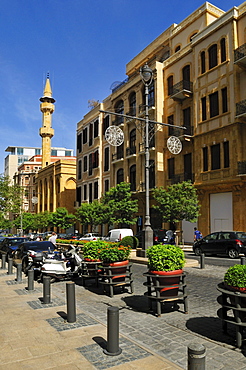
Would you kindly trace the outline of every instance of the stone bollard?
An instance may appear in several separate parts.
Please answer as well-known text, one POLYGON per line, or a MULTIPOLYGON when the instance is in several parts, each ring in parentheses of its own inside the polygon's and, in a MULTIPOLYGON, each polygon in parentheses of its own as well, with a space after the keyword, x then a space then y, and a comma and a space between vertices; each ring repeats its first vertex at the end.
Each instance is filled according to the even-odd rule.
POLYGON ((205 268, 205 254, 203 253, 201 253, 200 258, 200 268, 203 269, 205 268))
POLYGON ((121 354, 122 350, 119 346, 119 308, 117 307, 109 307, 107 311, 107 349, 102 350, 104 353, 111 356, 115 356, 121 354))
POLYGON ((50 302, 50 294, 51 296, 50 292, 51 288, 50 290, 50 276, 43 276, 43 304, 49 304, 50 302))
POLYGON ((31 269, 29 270, 28 271, 28 289, 29 291, 34 290, 34 271, 35 270, 31 269))
POLYGON ((22 263, 17 263, 16 277, 16 281, 18 282, 22 282, 22 263))
POLYGON ((245 261, 245 256, 242 256, 241 259, 241 265, 245 265, 246 264, 245 261))
POLYGON ((12 275, 13 273, 13 259, 12 258, 8 258, 8 275, 12 275))
POLYGON ((2 253, 2 263, 1 267, 2 269, 6 269, 6 254, 2 253))
POLYGON ((76 322, 76 310, 75 291, 75 283, 73 282, 67 282, 66 285, 66 289, 67 307, 67 322, 70 323, 76 322))
POLYGON ((206 349, 202 344, 193 343, 191 343, 188 347, 188 370, 205 370, 206 349))

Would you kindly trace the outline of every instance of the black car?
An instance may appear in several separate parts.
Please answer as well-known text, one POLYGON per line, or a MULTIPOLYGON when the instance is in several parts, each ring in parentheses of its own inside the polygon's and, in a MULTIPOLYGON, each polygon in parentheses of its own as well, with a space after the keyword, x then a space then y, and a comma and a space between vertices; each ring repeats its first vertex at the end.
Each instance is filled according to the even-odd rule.
POLYGON ((222 231, 216 232, 210 234, 195 242, 193 246, 193 250, 196 256, 201 254, 201 253, 213 255, 224 254, 228 255, 231 258, 238 258, 240 253, 246 255, 246 232, 230 231, 222 231))
POLYGON ((28 238, 24 237, 6 237, 1 241, 0 246, 0 255, 5 254, 6 254, 6 261, 8 261, 8 258, 13 258, 16 250, 20 244, 28 240, 28 238))
POLYGON ((22 270, 25 272, 27 268, 29 260, 29 256, 31 257, 34 264, 39 263, 43 261, 43 257, 47 257, 48 254, 50 254, 54 252, 55 248, 54 244, 49 241, 33 241, 31 242, 25 242, 19 245, 15 252, 14 257, 14 261, 13 261, 15 265, 18 263, 22 263, 22 270))
MULTIPOLYGON (((166 241, 167 241, 167 237, 166 232, 168 230, 162 229, 154 229, 153 232, 153 245, 163 243, 166 241)), ((135 236, 139 241, 139 247, 142 247, 142 244, 143 230, 140 230, 135 236)))

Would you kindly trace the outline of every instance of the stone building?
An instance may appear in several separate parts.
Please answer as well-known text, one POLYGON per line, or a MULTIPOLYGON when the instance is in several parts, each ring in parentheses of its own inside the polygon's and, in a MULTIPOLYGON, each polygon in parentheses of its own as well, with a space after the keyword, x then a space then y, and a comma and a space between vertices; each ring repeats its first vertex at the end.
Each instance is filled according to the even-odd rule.
MULTIPOLYGON (((145 118, 145 107, 144 86, 139 73, 141 67, 147 63, 154 73, 153 82, 149 88, 149 117, 152 121, 170 124, 167 126, 151 123, 149 147, 150 155, 150 189, 161 186, 166 186, 185 180, 191 180, 197 188, 201 207, 198 226, 204 234, 223 229, 246 230, 244 211, 246 204, 246 152, 244 148, 246 110, 246 2, 225 12, 210 3, 206 2, 179 24, 173 24, 126 65, 127 80, 113 87, 111 94, 84 116, 77 126, 77 206, 82 202, 100 198, 103 192, 122 181, 130 181, 133 194, 139 201, 139 225, 134 226, 134 231, 141 226, 145 216, 145 165, 144 122, 137 118, 145 118), (124 133, 124 143, 119 147, 109 146, 104 134, 107 126, 118 126, 124 133), (167 139, 171 136, 178 138, 182 144, 182 151, 178 154, 173 154, 168 150, 167 139), (112 111, 132 117, 113 116, 112 111), (185 127, 185 130, 177 129, 176 126, 185 127)), ((184 241, 193 241, 193 224, 183 222, 184 241)), ((154 199, 150 199, 151 224, 154 228, 163 226, 152 208, 154 199)))

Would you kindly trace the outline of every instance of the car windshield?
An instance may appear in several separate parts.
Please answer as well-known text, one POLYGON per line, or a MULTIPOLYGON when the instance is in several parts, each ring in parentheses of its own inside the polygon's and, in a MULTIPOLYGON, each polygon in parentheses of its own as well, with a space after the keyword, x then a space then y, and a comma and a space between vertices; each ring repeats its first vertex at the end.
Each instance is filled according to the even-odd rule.
POLYGON ((25 244, 25 250, 43 251, 49 251, 47 250, 53 251, 54 249, 54 245, 50 242, 40 242, 34 243, 30 242, 30 243, 25 244))
POLYGON ((239 239, 246 239, 246 233, 244 232, 237 232, 236 234, 239 239))

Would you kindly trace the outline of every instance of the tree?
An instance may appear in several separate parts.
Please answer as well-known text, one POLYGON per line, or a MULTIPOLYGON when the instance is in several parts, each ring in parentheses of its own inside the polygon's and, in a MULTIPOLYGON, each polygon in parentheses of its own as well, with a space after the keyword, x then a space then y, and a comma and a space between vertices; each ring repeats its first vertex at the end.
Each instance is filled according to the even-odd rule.
POLYGON ((198 204, 198 200, 195 187, 192 183, 188 181, 184 181, 184 182, 172 185, 165 189, 163 187, 157 188, 153 190, 153 196, 157 203, 154 207, 159 211, 162 216, 164 222, 175 223, 184 220, 188 221, 193 222, 197 221, 199 214, 200 205, 198 204))
POLYGON ((34 215, 34 226, 33 226, 35 230, 47 228, 51 225, 52 213, 50 213, 47 211, 44 212, 35 214, 34 215))
POLYGON ((21 205, 22 207, 23 192, 23 188, 20 186, 16 184, 12 185, 10 180, 9 177, 5 176, 1 174, 0 177, 0 213, 6 217, 7 217, 10 212, 13 213, 20 213, 21 205))
POLYGON ((75 222, 75 217, 73 214, 69 214, 66 208, 64 207, 58 207, 54 213, 53 211, 51 218, 51 222, 55 227, 66 230, 67 229, 71 227, 75 222))
POLYGON ((35 229, 34 224, 34 214, 26 212, 24 212, 15 219, 13 223, 15 226, 15 227, 20 229, 22 225, 22 229, 26 232, 29 232, 29 230, 33 230, 35 229), (22 217, 22 222, 21 220, 22 217))
POLYGON ((122 182, 113 187, 107 192, 103 196, 101 202, 108 207, 108 222, 113 224, 114 223, 121 225, 124 224, 128 225, 136 223, 138 217, 134 217, 138 210, 138 201, 131 198, 130 183, 122 182))
POLYGON ((90 224, 92 228, 92 231, 94 231, 95 226, 99 225, 103 223, 107 223, 109 219, 108 214, 108 207, 105 205, 101 203, 96 200, 95 200, 91 203, 82 203, 80 207, 77 209, 76 214, 76 219, 82 224, 90 224))

